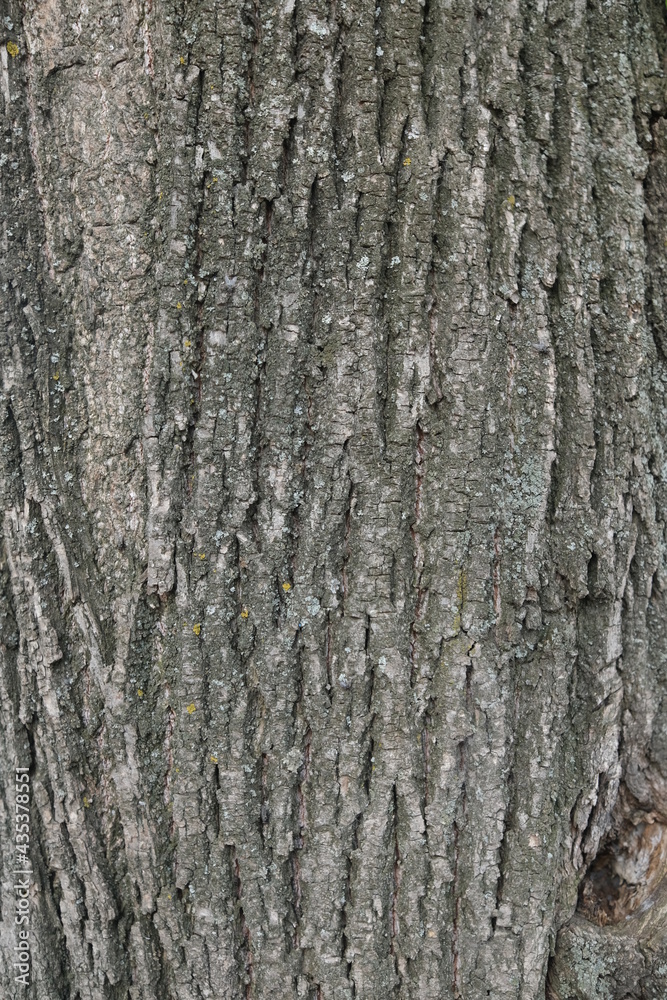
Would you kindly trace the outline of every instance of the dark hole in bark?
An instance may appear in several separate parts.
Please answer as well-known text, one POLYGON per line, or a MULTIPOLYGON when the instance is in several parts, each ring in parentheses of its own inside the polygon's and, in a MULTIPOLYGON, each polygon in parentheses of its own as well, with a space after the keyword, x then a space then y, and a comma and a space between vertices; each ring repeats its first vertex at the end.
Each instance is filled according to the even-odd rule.
POLYGON ((577 910, 586 918, 602 926, 617 924, 629 916, 650 906, 653 893, 667 873, 667 825, 656 821, 653 816, 649 815, 636 822, 624 820, 615 834, 602 848, 592 863, 580 886, 577 910))

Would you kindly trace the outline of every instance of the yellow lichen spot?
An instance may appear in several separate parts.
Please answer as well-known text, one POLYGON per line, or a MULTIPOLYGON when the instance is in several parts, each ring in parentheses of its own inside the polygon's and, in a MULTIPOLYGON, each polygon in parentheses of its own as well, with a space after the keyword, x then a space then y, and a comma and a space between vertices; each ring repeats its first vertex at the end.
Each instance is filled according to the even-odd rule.
POLYGON ((179 301, 178 303, 177 301, 176 308, 179 310, 183 309, 182 308, 182 303, 179 301))
POLYGON ((410 157, 406 157, 403 162, 403 165, 406 166, 410 166, 412 161, 410 157))
POLYGON ((243 608, 241 612, 241 618, 246 620, 249 616, 249 611, 247 608, 243 608))
POLYGON ((204 560, 206 558, 205 553, 200 553, 199 556, 200 560, 204 560))
MULTIPOLYGON (((180 773, 180 768, 176 767, 175 769, 175 773, 180 773)), ((188 710, 189 712, 189 709, 188 710)))
POLYGON ((52 377, 54 381, 55 380, 58 381, 60 377, 60 374, 57 370, 52 377))
POLYGON ((200 634, 201 630, 201 624, 197 623, 193 625, 193 629, 194 634, 198 636, 200 634))
POLYGON ((192 714, 196 711, 196 707, 194 703, 191 703, 191 704, 187 706, 187 713, 192 714))
POLYGON ((210 761, 215 764, 219 763, 218 762, 218 758, 217 755, 211 755, 210 757, 210 761))
POLYGON ((188 339, 187 338, 184 342, 184 346, 188 349, 191 345, 191 341, 188 339))
POLYGON ((218 182, 218 178, 216 177, 214 177, 212 181, 212 183, 216 183, 218 182))
POLYGON ((163 197, 163 193, 161 190, 159 193, 158 200, 161 201, 163 197))
POLYGON ((84 795, 83 798, 83 804, 86 809, 90 806, 90 801, 86 795, 84 795))
POLYGON ((19 48, 17 44, 13 41, 9 41, 6 46, 7 51, 12 58, 15 58, 19 53, 19 48))
POLYGON ((172 899, 172 895, 171 894, 167 894, 167 898, 170 900, 172 899))
POLYGON ((184 280, 183 284, 186 285, 188 284, 188 280, 187 278, 185 279, 184 280))
POLYGON ((186 59, 182 56, 179 57, 179 62, 181 65, 185 65, 186 59))
POLYGON ((288 592, 291 588, 291 586, 289 582, 284 582, 282 585, 282 589, 286 592, 288 592))
POLYGON ((516 202, 514 195, 510 195, 507 200, 508 204, 511 209, 514 209, 516 202))
POLYGON ((137 689, 137 693, 139 698, 142 698, 144 693, 142 689, 137 689))

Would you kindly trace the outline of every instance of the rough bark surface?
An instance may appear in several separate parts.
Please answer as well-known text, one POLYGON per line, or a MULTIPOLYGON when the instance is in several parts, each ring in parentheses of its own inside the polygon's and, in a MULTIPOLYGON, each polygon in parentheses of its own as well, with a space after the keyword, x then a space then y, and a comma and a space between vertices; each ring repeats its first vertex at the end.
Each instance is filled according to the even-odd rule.
POLYGON ((666 617, 667 149, 664 5, 658 0, 247 0, 3 0, 1 61, 2 467, 0 816, 2 872, 0 986, 3 995, 55 1000, 195 1000, 199 998, 358 1000, 605 1000, 666 995, 667 633, 666 617), (13 983, 13 764, 32 768, 32 986, 13 983))

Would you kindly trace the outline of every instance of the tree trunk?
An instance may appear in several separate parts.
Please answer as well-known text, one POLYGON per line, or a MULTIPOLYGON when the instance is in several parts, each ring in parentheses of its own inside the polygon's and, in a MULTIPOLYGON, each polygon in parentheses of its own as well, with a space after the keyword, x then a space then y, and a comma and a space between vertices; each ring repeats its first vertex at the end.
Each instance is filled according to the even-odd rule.
POLYGON ((330 0, 86 0, 6 0, 3 6, 2 289, 1 823, 1 995, 49 1000, 387 1000, 613 1000, 662 997, 667 989, 667 656, 664 432, 667 376, 667 133, 664 68, 667 33, 662 0, 330 0), (17 789, 15 767, 30 768, 29 984, 17 980, 17 789))

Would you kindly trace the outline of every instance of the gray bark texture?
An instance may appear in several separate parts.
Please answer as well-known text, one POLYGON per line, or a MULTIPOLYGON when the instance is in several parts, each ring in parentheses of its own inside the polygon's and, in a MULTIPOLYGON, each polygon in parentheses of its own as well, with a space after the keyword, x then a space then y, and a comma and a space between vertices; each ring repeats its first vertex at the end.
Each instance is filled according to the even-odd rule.
POLYGON ((48 1000, 647 1000, 667 997, 667 464, 667 162, 666 17, 662 0, 86 0, 2 0, 0 489, 3 521, 0 563, 0 995, 48 1000), (14 982, 14 765, 31 768, 31 985, 14 982))

